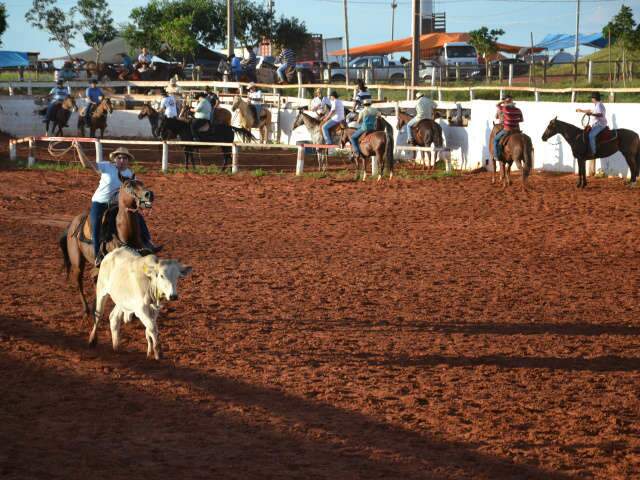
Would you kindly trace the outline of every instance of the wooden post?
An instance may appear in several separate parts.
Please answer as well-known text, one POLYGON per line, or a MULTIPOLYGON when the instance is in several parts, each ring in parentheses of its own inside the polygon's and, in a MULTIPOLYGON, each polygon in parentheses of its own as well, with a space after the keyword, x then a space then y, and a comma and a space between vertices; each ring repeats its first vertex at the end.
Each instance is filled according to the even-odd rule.
POLYGON ((461 78, 461 73, 460 64, 456 62, 455 67, 456 82, 459 82, 461 78))
POLYGON ((127 95, 131 95, 132 92, 131 85, 127 85, 127 95))
POLYGON ((538 90, 536 89, 534 93, 535 101, 535 102, 539 102, 540 100, 540 94, 538 90))
POLYGON ((498 63, 498 79, 501 83, 502 82, 504 77, 503 67, 503 63, 504 62, 500 61, 498 63))
POLYGON ((32 96, 32 83, 31 79, 29 79, 27 87, 27 94, 30 96, 32 96))
POLYGON ((102 144, 99 140, 94 141, 96 156, 96 163, 98 162, 102 162, 104 161, 102 144))
POLYGON ((304 157, 305 149, 303 145, 298 145, 297 150, 296 174, 296 176, 300 176, 303 174, 304 168, 304 157))
POLYGON ((370 72, 372 72, 372 68, 368 67, 366 67, 364 71, 364 80, 366 85, 370 85, 368 84, 371 83, 371 76, 370 72))
POLYGON ((379 167, 376 155, 372 157, 371 166, 371 173, 372 177, 374 177, 378 175, 380 170, 379 167))
POLYGON ((12 96, 14 95, 14 92, 13 87, 10 83, 8 89, 9 92, 9 95, 12 96))
POLYGON ((451 173, 452 172, 452 168, 451 153, 452 153, 451 149, 448 149, 447 154, 445 158, 445 169, 447 173, 451 173))
POLYGON ((511 63, 510 65, 509 63, 508 74, 508 85, 512 87, 514 70, 514 65, 511 63))
POLYGON ((596 172, 596 159, 595 159, 587 162, 587 175, 591 177, 595 176, 596 172))
POLYGON ((474 90, 471 88, 469 88, 469 97, 470 101, 473 101, 474 99, 474 90))
POLYGON ((544 58, 543 61, 543 84, 546 84, 547 80, 547 66, 548 68, 547 58, 544 58))
POLYGON ((434 87, 436 83, 436 67, 432 67, 431 82, 431 86, 434 87))
POLYGON ((587 80, 589 85, 593 84, 592 83, 592 79, 593 61, 591 60, 588 61, 587 74, 587 80))
POLYGON ((490 83, 491 81, 492 76, 491 67, 491 63, 485 60, 486 79, 487 83, 490 83))
POLYGON ((301 71, 297 71, 296 74, 298 86, 298 98, 302 97, 302 73, 301 71))
POLYGON ((413 99, 413 95, 414 93, 412 89, 408 88, 406 91, 406 100, 408 101, 413 99))
POLYGON ((237 174, 239 170, 239 160, 238 155, 239 157, 238 146, 234 143, 231 148, 232 148, 232 174, 237 174))
POLYGON ((377 89, 377 98, 378 100, 382 100, 383 99, 382 96, 382 89, 383 88, 379 87, 377 89))
POLYGON ((572 90, 571 95, 571 102, 574 103, 576 102, 576 91, 574 90, 572 90))
POLYGON ((163 142, 162 147, 162 160, 161 169, 163 173, 167 173, 168 171, 169 157, 169 146, 167 142, 163 142))
POLYGON ((615 93, 614 91, 610 91, 610 102, 613 103, 615 102, 615 93))
POLYGON ((504 89, 500 89, 499 92, 499 100, 502 100, 504 97, 505 93, 504 89))
POLYGON ((9 144, 10 160, 12 161, 16 161, 17 159, 17 146, 14 140, 9 140, 9 144))
POLYGON ((438 97, 438 101, 441 102, 442 102, 442 92, 441 88, 438 88, 437 91, 438 97))
POLYGON ((35 163, 34 148, 34 142, 33 138, 30 138, 28 142, 29 147, 28 160, 27 164, 29 168, 33 167, 35 163))

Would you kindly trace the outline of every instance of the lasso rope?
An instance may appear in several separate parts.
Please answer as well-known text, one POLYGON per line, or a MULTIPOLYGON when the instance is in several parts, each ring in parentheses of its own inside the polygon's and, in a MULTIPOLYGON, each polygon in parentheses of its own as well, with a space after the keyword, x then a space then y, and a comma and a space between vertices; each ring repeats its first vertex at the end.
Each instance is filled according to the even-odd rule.
POLYGON ((66 143, 68 142, 63 142, 50 142, 48 146, 48 153, 54 158, 60 158, 66 155, 69 151, 74 150, 74 160, 77 159, 75 149, 75 142, 72 142, 70 146, 65 148, 56 148, 57 144, 66 143))

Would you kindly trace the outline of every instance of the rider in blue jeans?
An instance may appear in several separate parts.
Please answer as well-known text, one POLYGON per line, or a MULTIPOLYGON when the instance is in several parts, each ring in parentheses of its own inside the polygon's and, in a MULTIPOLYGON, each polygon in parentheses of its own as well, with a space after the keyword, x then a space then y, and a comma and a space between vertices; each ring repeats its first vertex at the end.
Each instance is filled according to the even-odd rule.
POLYGON ((335 91, 331 91, 330 97, 331 109, 323 119, 323 123, 322 130, 325 144, 330 145, 332 141, 330 133, 331 128, 343 122, 345 118, 344 110, 344 106, 341 100, 339 100, 339 94, 335 91))
MULTIPOLYGON (((128 167, 129 161, 134 159, 133 155, 123 146, 110 154, 110 159, 114 162, 93 162, 88 159, 79 144, 75 144, 78 152, 80 161, 85 168, 90 168, 100 175, 100 183, 92 198, 90 217, 92 233, 92 238, 95 260, 95 266, 99 267, 101 260, 100 246, 102 219, 105 212, 112 203, 117 201, 117 195, 121 185, 120 176, 129 177, 133 175, 128 167)), ((142 216, 138 215, 139 224, 145 248, 154 253, 160 251, 161 247, 151 243, 149 230, 142 216)))
POLYGON ((358 119, 358 123, 360 123, 359 129, 351 135, 350 142, 356 155, 360 156, 362 153, 359 144, 359 138, 365 133, 374 131, 379 111, 371 106, 372 100, 369 98, 362 101, 364 108, 360 113, 358 119))
POLYGON ((592 94, 592 102, 594 106, 593 110, 587 109, 576 109, 576 112, 580 113, 584 113, 590 116, 590 124, 591 128, 589 132, 589 143, 591 152, 595 157, 596 153, 596 139, 599 133, 603 131, 608 125, 606 117, 606 110, 601 100, 600 94, 597 91, 592 94))

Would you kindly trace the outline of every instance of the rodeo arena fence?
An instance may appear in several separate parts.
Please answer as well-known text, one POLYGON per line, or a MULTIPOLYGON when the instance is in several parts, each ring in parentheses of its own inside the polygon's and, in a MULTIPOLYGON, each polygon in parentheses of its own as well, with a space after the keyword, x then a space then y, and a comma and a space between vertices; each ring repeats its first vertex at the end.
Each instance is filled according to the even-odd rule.
MULTIPOLYGON (((161 151, 161 170, 165 172, 169 170, 171 148, 182 148, 188 146, 207 148, 229 147, 231 151, 231 172, 238 173, 242 168, 281 167, 295 169, 296 175, 302 175, 305 169, 305 154, 310 149, 337 149, 336 145, 318 145, 310 141, 308 136, 297 143, 290 128, 297 108, 308 105, 308 94, 316 88, 326 91, 351 89, 353 85, 342 83, 304 84, 298 77, 298 83, 289 85, 257 84, 265 93, 265 100, 272 112, 273 122, 271 143, 224 143, 151 140, 146 126, 147 133, 142 133, 136 116, 122 114, 115 123, 111 121, 107 133, 116 138, 95 139, 74 136, 64 137, 39 136, 43 126, 33 113, 34 92, 42 92, 52 87, 54 82, 0 82, 0 90, 9 90, 0 110, 0 128, 14 137, 9 143, 10 157, 15 161, 27 146, 27 165, 33 166, 39 156, 38 147, 46 142, 50 157, 63 158, 59 152, 72 150, 71 144, 61 147, 61 142, 94 143, 96 160, 104 158, 103 147, 111 148, 115 145, 129 145, 136 149, 151 151, 156 162, 161 151), (272 160, 280 155, 289 157, 288 164, 274 164, 272 160), (257 163, 249 165, 240 158, 242 154, 255 158, 257 163), (283 95, 284 89, 297 89, 296 96, 283 95), (272 163, 259 162, 260 154, 272 163), (282 141, 281 135, 288 135, 287 143, 282 141), (22 90, 27 96, 19 95, 22 90)), ((495 110, 495 101, 475 99, 476 92, 492 91, 502 96, 508 91, 517 98, 518 94, 525 94, 529 100, 518 103, 525 113, 525 131, 532 137, 536 151, 534 167, 553 171, 574 172, 576 166, 570 151, 562 141, 542 143, 540 137, 549 120, 557 114, 576 124, 580 121, 575 115, 575 106, 570 103, 540 101, 540 96, 546 94, 568 94, 574 104, 580 95, 584 98, 593 88, 547 88, 503 85, 450 86, 424 85, 414 86, 376 84, 368 86, 371 92, 377 92, 376 107, 398 113, 399 108, 412 108, 416 91, 430 92, 440 108, 457 112, 461 121, 463 110, 473 117, 473 121, 444 127, 445 147, 412 147, 395 140, 396 158, 412 160, 407 154, 440 155, 445 162, 447 170, 468 169, 488 165, 488 135, 495 110), (406 100, 386 101, 383 97, 383 91, 406 91, 406 100), (446 92, 467 92, 469 101, 444 101, 446 92)), ((126 111, 144 102, 157 101, 160 96, 134 93, 135 89, 159 89, 167 86, 167 82, 149 81, 106 81, 101 86, 123 91, 109 95, 116 103, 122 102, 126 111)), ((232 98, 249 83, 221 81, 177 81, 183 92, 201 90, 207 87, 218 93, 224 106, 229 108, 232 98)), ((612 104, 613 128, 636 128, 637 104, 612 104)), ((606 175, 624 176, 628 174, 624 162, 614 158, 598 160, 600 168, 606 175)), ((609 102, 614 103, 616 94, 623 93, 640 94, 640 88, 599 88, 609 102)), ((67 84, 73 89, 85 89, 86 82, 72 81, 67 84)), ((376 175, 381 167, 373 160, 371 173, 376 175)), ((344 101, 348 107, 352 102, 344 101)))

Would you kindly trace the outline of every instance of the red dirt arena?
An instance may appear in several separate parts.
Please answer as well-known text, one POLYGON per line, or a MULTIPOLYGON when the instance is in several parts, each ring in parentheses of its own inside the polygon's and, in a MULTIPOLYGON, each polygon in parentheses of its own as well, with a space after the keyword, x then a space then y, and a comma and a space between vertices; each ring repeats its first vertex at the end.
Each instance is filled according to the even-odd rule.
POLYGON ((122 352, 113 353, 105 314, 97 350, 87 348, 90 320, 82 318, 79 296, 63 277, 57 238, 72 216, 87 208, 98 178, 88 171, 17 171, 6 161, 0 169, 0 474, 1 478, 120 479, 140 478, 267 479, 640 479, 640 320, 638 316, 639 193, 618 180, 593 179, 585 192, 576 190, 573 176, 534 174, 527 194, 518 181, 507 191, 491 186, 488 173, 435 180, 396 179, 392 182, 357 182, 340 178, 296 178, 292 175, 239 176, 143 173, 142 177, 158 198, 148 221, 156 242, 164 244, 163 258, 178 258, 195 269, 179 286, 181 296, 159 315, 164 360, 146 360, 144 334, 139 321, 125 325, 122 352))

